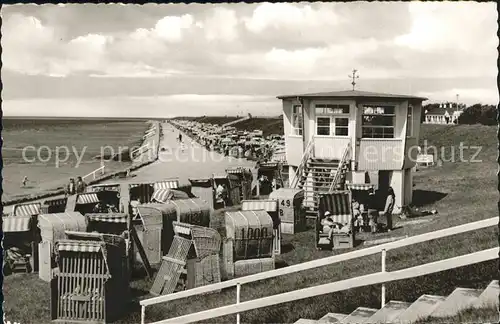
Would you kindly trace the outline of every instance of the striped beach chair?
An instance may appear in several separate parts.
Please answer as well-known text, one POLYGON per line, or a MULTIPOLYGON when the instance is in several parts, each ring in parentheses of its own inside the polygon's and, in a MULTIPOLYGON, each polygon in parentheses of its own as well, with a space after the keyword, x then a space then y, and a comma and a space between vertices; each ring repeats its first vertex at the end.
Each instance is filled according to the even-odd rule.
POLYGON ((348 233, 335 233, 330 241, 328 233, 323 233, 323 227, 320 222, 324 218, 327 211, 330 213, 329 217, 331 217, 334 222, 353 228, 353 224, 352 195, 350 191, 335 191, 335 192, 324 194, 319 196, 319 204, 318 215, 316 221, 316 245, 318 249, 325 248, 334 248, 332 249, 353 247, 354 243, 354 233, 351 229, 348 233))
POLYGON ((20 216, 22 217, 26 216, 28 216, 26 217, 39 215, 41 211, 41 203, 37 202, 35 203, 31 203, 17 204, 13 207, 12 216, 20 216))

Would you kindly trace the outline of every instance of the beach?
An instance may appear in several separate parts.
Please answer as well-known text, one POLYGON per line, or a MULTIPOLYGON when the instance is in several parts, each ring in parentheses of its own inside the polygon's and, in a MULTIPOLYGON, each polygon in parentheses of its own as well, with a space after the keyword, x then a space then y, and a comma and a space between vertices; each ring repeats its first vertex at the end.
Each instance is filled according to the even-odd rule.
POLYGON ((204 178, 208 178, 214 175, 224 175, 227 168, 240 166, 253 169, 255 162, 244 159, 240 159, 224 156, 216 152, 209 151, 205 148, 191 140, 187 135, 183 133, 183 141, 185 144, 185 150, 181 151, 181 146, 177 139, 180 131, 166 121, 161 125, 163 137, 160 141, 160 150, 157 161, 133 173, 134 177, 127 179, 109 179, 102 183, 135 183, 159 181, 163 179, 172 178, 178 178, 180 183, 188 183, 189 179, 204 178), (161 151, 163 147, 166 151, 161 151))
MULTIPOLYGON (((124 169, 130 166, 132 162, 124 161, 103 161, 99 156, 103 153, 108 154, 113 151, 117 152, 120 148, 138 146, 142 143, 144 134, 150 124, 146 121, 68 120, 59 120, 55 119, 45 120, 34 119, 28 120, 4 119, 2 136, 4 141, 2 151, 4 164, 2 173, 3 179, 3 189, 2 202, 51 191, 63 187, 71 177, 84 176, 97 169, 104 163, 106 173, 124 169), (25 175, 29 179, 26 187, 21 187, 21 181, 25 175)), ((93 180, 90 176, 86 181, 93 180)))

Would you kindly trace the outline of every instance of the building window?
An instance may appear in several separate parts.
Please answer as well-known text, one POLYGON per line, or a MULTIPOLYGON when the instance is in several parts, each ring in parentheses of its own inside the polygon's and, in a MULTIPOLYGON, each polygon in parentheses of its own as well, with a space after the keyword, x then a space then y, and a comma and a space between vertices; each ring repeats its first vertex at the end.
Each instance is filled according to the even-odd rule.
POLYGON ((362 124, 362 138, 394 138, 395 118, 395 106, 383 106, 363 105, 362 124))
POLYGON ((291 130, 291 134, 294 135, 302 136, 303 132, 303 123, 302 106, 300 105, 293 105, 292 110, 292 119, 291 130))
POLYGON ((316 122, 316 135, 325 136, 348 136, 349 113, 350 105, 326 104, 315 104, 316 122))
POLYGON ((335 135, 338 136, 348 136, 348 127, 349 119, 347 118, 334 118, 335 135))
POLYGON ((329 104, 315 104, 315 111, 317 116, 320 115, 343 115, 341 114, 347 115, 349 114, 349 110, 350 106, 349 105, 329 104))
POLYGON ((331 122, 331 118, 329 117, 317 117, 317 135, 325 136, 329 136, 330 134, 331 122))
POLYGON ((406 136, 409 137, 413 136, 413 107, 412 105, 408 105, 407 121, 406 130, 406 136))

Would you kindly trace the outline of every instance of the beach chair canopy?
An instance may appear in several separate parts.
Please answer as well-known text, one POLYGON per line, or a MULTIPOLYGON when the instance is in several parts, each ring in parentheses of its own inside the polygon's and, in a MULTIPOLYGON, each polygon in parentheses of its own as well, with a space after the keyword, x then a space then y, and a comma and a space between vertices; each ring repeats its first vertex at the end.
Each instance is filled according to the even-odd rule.
POLYGON ((77 231, 86 231, 87 225, 85 217, 81 213, 77 212, 67 212, 63 213, 42 214, 38 216, 38 226, 40 229, 43 242, 44 241, 51 241, 53 242, 66 237, 64 233, 66 230, 77 231))
POLYGON ((278 201, 274 199, 269 199, 265 200, 243 200, 242 203, 241 209, 242 211, 253 210, 263 210, 267 212, 277 212, 278 206, 278 201))
POLYGON ((128 221, 128 215, 124 213, 89 213, 85 215, 89 220, 90 221, 100 222, 111 223, 127 223, 128 221))
POLYGON ((225 212, 225 216, 226 234, 227 238, 238 239, 244 239, 241 229, 245 229, 247 232, 250 228, 254 229, 259 229, 259 233, 264 229, 266 229, 266 235, 262 236, 272 235, 273 231, 273 222, 271 216, 266 212, 262 210, 248 211, 225 212))
POLYGON ((91 192, 108 191, 116 191, 120 192, 121 188, 121 185, 118 183, 108 183, 106 184, 98 184, 87 187, 87 192, 91 192))
POLYGON ((347 189, 354 191, 367 191, 374 190, 375 188, 375 184, 362 184, 350 183, 346 183, 347 189))
POLYGON ((152 202, 165 203, 169 201, 169 200, 178 199, 188 199, 189 197, 187 193, 178 190, 168 189, 156 189, 153 193, 151 200, 152 202))
POLYGON ((33 203, 16 204, 13 208, 12 216, 32 216, 39 215, 41 210, 41 203, 37 202, 33 203))
POLYGON ((16 217, 10 216, 2 218, 3 222, 3 232, 6 233, 16 233, 29 232, 31 228, 31 217, 29 216, 18 216, 16 217))
POLYGON ((332 219, 337 222, 344 224, 352 221, 352 201, 351 195, 349 191, 339 191, 331 193, 325 194, 319 196, 319 202, 318 219, 324 218, 324 215, 326 211, 330 212, 332 219))
POLYGON ((202 226, 209 227, 210 223, 210 218, 212 211, 211 207, 204 201, 198 198, 192 198, 186 199, 171 200, 165 205, 173 206, 176 211, 176 221, 190 224, 202 226))
POLYGON ((88 193, 78 194, 77 201, 76 199, 76 204, 95 204, 99 202, 99 199, 96 193, 92 192, 93 193, 88 193))
POLYGON ((175 189, 179 188, 179 180, 177 179, 167 179, 165 180, 159 181, 154 183, 153 186, 153 187, 155 191, 159 189, 175 189))

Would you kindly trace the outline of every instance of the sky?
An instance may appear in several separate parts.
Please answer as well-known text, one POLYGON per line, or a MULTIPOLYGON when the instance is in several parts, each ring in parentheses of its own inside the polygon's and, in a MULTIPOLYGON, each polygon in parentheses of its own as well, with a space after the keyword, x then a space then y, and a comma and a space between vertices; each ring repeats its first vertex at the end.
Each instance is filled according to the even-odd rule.
POLYGON ((351 89, 349 76, 355 67, 359 72, 356 88, 361 90, 426 96, 430 102, 455 101, 457 93, 461 103, 498 104, 498 92, 496 83, 498 46, 496 3, 460 2, 374 2, 324 3, 309 3, 206 4, 130 5, 113 4, 15 5, 2 7, 2 70, 4 115, 87 116, 159 116, 214 114, 232 115, 251 112, 257 115, 279 114, 281 109, 277 95, 351 89))

